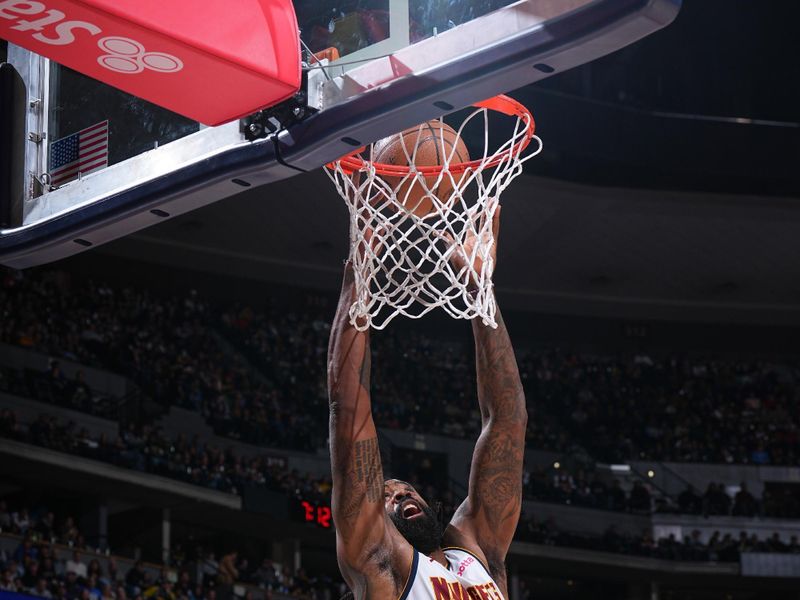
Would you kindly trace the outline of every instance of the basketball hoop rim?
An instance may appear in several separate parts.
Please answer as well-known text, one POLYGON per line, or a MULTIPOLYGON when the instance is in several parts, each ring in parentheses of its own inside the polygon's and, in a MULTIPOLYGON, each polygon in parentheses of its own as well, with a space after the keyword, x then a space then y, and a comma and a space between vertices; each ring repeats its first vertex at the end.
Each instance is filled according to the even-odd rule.
MULTIPOLYGON (((439 175, 443 170, 447 166, 449 173, 460 174, 468 170, 480 167, 487 168, 495 167, 508 155, 517 156, 525 150, 535 135, 535 120, 530 110, 518 101, 508 96, 502 94, 473 104, 473 107, 491 110, 509 116, 518 118, 527 124, 526 128, 520 140, 511 147, 505 150, 496 152, 490 159, 480 159, 447 165, 418 166, 414 167, 414 171, 426 177, 439 175)), ((355 172, 365 169, 370 163, 377 173, 385 176, 404 177, 411 173, 411 167, 407 165, 397 165, 367 161, 357 155, 365 150, 367 146, 363 146, 325 166, 330 169, 336 169, 337 163, 345 174, 350 175, 355 172)))

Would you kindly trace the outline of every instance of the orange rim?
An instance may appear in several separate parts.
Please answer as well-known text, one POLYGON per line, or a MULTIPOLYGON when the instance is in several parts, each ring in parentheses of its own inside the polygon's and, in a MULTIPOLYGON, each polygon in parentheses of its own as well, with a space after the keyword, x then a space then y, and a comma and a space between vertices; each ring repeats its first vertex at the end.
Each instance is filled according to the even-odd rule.
MULTIPOLYGON (((472 105, 477 108, 483 108, 521 119, 530 123, 520 140, 510 149, 501 152, 497 152, 485 163, 483 158, 449 165, 449 173, 459 174, 469 169, 477 168, 483 164, 484 168, 491 168, 496 166, 509 154, 517 155, 524 151, 530 143, 535 133, 535 123, 532 113, 521 103, 505 95, 499 95, 472 105)), ((369 162, 358 155, 365 150, 367 146, 363 146, 337 160, 327 164, 326 168, 334 169, 338 162, 345 174, 349 175, 357 171, 363 170, 369 162)), ((406 165, 395 165, 377 162, 372 164, 378 174, 403 178, 411 172, 411 168, 406 165)), ((445 165, 417 166, 415 170, 426 177, 440 174, 445 165)))

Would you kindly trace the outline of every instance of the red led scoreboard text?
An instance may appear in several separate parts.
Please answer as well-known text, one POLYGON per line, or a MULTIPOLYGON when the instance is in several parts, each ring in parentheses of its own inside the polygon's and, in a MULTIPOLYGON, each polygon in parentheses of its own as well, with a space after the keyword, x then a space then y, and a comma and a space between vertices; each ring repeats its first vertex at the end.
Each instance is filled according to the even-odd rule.
POLYGON ((330 505, 321 504, 317 504, 304 500, 300 500, 299 504, 301 520, 307 523, 313 524, 326 529, 330 529, 333 525, 330 505))

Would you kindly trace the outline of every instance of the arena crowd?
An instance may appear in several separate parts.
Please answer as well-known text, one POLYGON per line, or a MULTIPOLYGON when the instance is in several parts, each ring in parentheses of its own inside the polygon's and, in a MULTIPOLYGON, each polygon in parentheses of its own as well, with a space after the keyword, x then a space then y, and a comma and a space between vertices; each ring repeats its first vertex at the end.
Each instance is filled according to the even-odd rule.
MULTIPOLYGON (((121 421, 117 437, 93 436, 77 423, 46 414, 22 425, 13 410, 0 410, 0 436, 238 495, 249 485, 326 501, 330 495, 331 479, 291 471, 265 448, 315 451, 325 447, 327 438, 325 368, 331 306, 322 301, 289 308, 265 301, 262 307, 213 305, 194 292, 162 296, 145 289, 79 280, 59 271, 3 272, 0 293, 0 341, 53 356, 46 372, 20 371, 0 364, 0 390, 112 419, 120 417, 116 399, 91 389, 80 372, 69 379, 61 372, 61 359, 110 370, 128 377, 165 410, 172 404, 200 412, 218 435, 265 447, 263 455, 249 456, 183 436, 171 437, 150 421, 121 421)), ((797 364, 639 354, 628 356, 588 355, 535 348, 533 341, 516 339, 520 368, 529 401, 529 447, 565 453, 577 450, 599 461, 642 459, 794 466, 800 458, 797 364)), ((24 538, 14 555, 0 557, 3 576, 0 587, 45 597, 87 600, 141 598, 217 600, 217 581, 237 581, 300 598, 317 598, 324 591, 338 590, 338 583, 292 571, 264 557, 246 557, 230 550, 218 558, 211 552, 189 547, 199 577, 178 558, 168 567, 178 574, 152 579, 137 566, 124 574, 81 563, 80 554, 61 566, 47 553, 54 542, 80 550, 87 545, 70 516, 59 522, 45 509, 12 511, 0 503, 0 527, 24 538)), ((387 428, 473 439, 480 429, 470 346, 466 339, 438 339, 413 330, 394 329, 374 335, 373 395, 376 423, 387 428)), ((638 481, 629 491, 584 469, 526 469, 523 489, 526 499, 642 514, 665 511, 707 515, 799 517, 800 507, 792 495, 755 497, 745 486, 732 498, 721 484, 710 482, 703 494, 689 487, 670 504, 654 498, 648 486, 638 481)), ((702 545, 697 531, 684 539, 625 536, 612 527, 600 538, 559 530, 554 521, 523 518, 517 533, 520 540, 677 560, 735 561, 743 551, 799 552, 798 542, 718 534, 702 545)), ((450 489, 444 498, 451 511, 457 500, 450 489)))
MULTIPOLYGON (((324 382, 330 307, 311 304, 302 308, 278 306, 266 300, 259 309, 241 305, 215 307, 194 292, 164 298, 144 289, 77 280, 60 271, 24 273, 6 270, 0 296, 0 340, 86 364, 111 369, 130 377, 163 406, 177 405, 198 409, 221 434, 272 447, 312 450, 325 446, 327 403, 324 382)), ((800 408, 797 364, 678 356, 595 356, 531 349, 534 340, 514 340, 530 406, 528 445, 558 452, 584 446, 597 461, 617 462, 636 458, 671 461, 795 465, 800 459, 800 408)), ((472 372, 472 350, 463 340, 447 341, 396 328, 374 335, 373 391, 376 420, 379 426, 472 439, 480 429, 472 372)))

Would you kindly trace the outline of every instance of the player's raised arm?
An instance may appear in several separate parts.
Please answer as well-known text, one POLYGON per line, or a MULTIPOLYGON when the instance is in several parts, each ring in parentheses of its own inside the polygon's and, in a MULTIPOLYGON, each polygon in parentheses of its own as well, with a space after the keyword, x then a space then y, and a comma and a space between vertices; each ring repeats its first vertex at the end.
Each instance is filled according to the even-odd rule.
MULTIPOLYGON (((473 454, 467 498, 457 511, 452 521, 452 543, 476 544, 485 557, 494 578, 505 588, 504 561, 518 522, 521 508, 521 487, 527 419, 525 398, 512 345, 499 309, 496 315, 497 328, 493 329, 475 318, 472 325, 475 341, 478 397, 482 419, 482 430, 473 454)), ((499 230, 499 208, 493 224, 495 241, 499 230)))
POLYGON ((496 315, 497 329, 485 326, 477 318, 473 323, 473 332, 475 336, 478 396, 482 420, 482 430, 473 455, 467 501, 457 513, 465 520, 492 568, 501 566, 512 540, 521 511, 521 487, 527 419, 525 399, 512 346, 499 309, 496 315))
POLYGON ((376 429, 372 418, 370 399, 370 359, 369 332, 359 332, 350 323, 349 312, 354 292, 354 273, 349 261, 346 265, 340 300, 331 333, 328 355, 328 388, 330 408, 330 429, 333 496, 332 508, 337 537, 337 556, 343 575, 357 598, 385 597, 381 593, 391 595, 405 583, 412 557, 409 551, 402 554, 394 551, 399 537, 388 524, 384 506, 384 482, 376 429))

